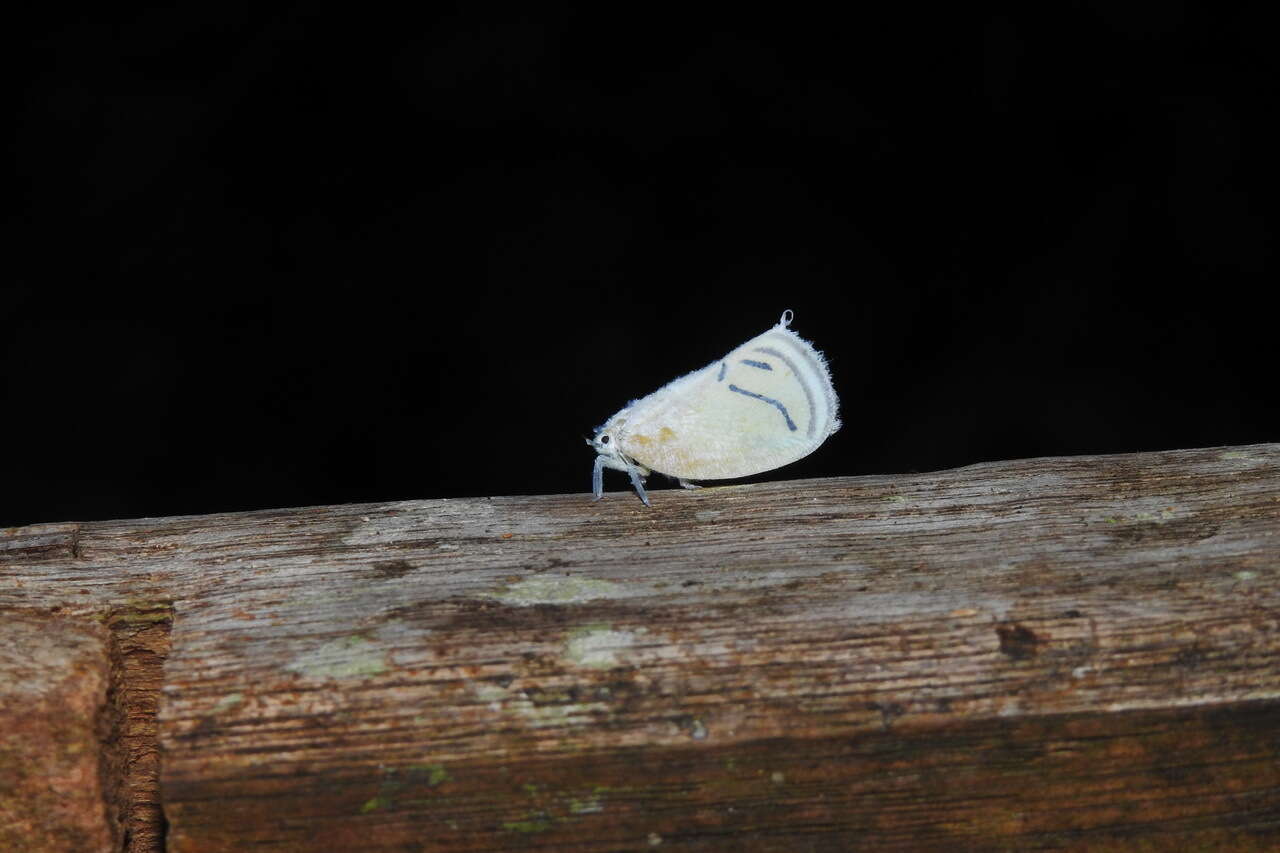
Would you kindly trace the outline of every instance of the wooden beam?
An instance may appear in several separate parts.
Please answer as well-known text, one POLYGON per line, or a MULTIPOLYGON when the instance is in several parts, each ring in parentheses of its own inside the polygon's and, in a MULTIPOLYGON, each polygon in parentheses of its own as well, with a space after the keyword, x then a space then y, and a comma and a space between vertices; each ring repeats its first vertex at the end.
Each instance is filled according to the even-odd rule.
POLYGON ((106 853, 120 849, 119 792, 119 749, 104 749, 103 740, 112 727, 107 703, 110 663, 107 632, 97 624, 40 615, 1 614, 0 622, 0 849, 8 851, 78 851, 106 853))
POLYGON ((1001 849, 1274 849, 1280 835, 1280 444, 1231 448, 1002 462, 937 473, 847 478, 654 492, 652 510, 622 492, 594 504, 584 495, 417 501, 79 525, 30 546, 15 563, 0 541, 0 607, 151 618, 172 629, 160 700, 161 786, 172 851, 234 850, 261 843, 288 850, 696 849, 700 850, 1001 849))

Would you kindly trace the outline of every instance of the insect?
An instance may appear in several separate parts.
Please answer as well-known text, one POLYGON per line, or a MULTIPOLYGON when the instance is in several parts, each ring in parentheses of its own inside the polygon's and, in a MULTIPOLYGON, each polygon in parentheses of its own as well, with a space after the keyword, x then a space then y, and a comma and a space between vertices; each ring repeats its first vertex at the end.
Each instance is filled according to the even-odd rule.
POLYGON ((587 443, 596 450, 592 481, 595 500, 603 497, 603 469, 625 471, 643 503, 651 505, 643 481, 652 470, 676 478, 685 488, 699 488, 689 480, 712 480, 742 477, 778 468, 809 455, 840 427, 838 401, 824 356, 788 328, 794 313, 787 309, 778 324, 704 368, 678 378, 644 398, 632 402, 608 420, 587 443))

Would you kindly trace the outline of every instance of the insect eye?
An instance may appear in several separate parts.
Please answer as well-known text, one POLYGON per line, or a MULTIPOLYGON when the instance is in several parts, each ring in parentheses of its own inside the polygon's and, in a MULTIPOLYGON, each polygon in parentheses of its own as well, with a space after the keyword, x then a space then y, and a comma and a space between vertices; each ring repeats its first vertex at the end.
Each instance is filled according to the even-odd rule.
POLYGON ((599 440, 602 444, 606 444, 610 443, 610 436, 606 434, 601 436, 599 440))

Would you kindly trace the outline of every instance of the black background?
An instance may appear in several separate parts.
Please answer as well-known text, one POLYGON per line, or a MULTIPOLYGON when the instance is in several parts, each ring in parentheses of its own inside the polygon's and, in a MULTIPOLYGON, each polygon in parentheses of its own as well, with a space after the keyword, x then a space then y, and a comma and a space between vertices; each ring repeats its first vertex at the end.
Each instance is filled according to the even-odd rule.
POLYGON ((444 496, 588 492, 591 453, 581 439, 629 400, 715 359, 794 309, 796 330, 829 355, 846 426, 814 455, 767 478, 929 470, 994 459, 1246 443, 1279 439, 1274 369, 1277 189, 1274 31, 1257 11, 1202 12, 1182 3, 1101 3, 960 13, 902 4, 823 19, 799 10, 465 5, 388 18, 380 7, 250 4, 136 12, 51 10, 14 28, 24 73, 16 107, 11 265, 1 284, 3 448, 0 525, 444 496))

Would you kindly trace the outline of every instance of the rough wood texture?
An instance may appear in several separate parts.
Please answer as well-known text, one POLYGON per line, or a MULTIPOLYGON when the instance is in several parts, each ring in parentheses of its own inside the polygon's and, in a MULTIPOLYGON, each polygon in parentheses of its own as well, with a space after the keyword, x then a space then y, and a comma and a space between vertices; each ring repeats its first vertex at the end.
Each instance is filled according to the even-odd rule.
POLYGON ((0 613, 0 763, 0 851, 78 851, 107 853, 120 849, 116 791, 111 787, 115 754, 103 750, 100 744, 111 722, 104 712, 109 668, 106 631, 94 624, 0 613))
POLYGON ((120 781, 126 853, 152 853, 163 849, 163 817, 161 809, 157 712, 163 676, 163 664, 168 654, 172 612, 165 602, 126 606, 109 613, 106 622, 111 631, 112 687, 109 696, 112 714, 119 722, 113 743, 121 754, 120 781))
POLYGON ((0 605, 86 614, 133 613, 174 620, 158 723, 169 850, 238 850, 256 842, 284 850, 601 850, 1188 849, 1266 850, 1280 843, 1280 444, 1261 446, 988 464, 940 473, 834 479, 655 493, 652 510, 620 492, 599 503, 575 496, 423 501, 67 526, 0 537, 0 605))
MULTIPOLYGON (((168 650, 171 610, 142 576, 125 571, 115 574, 80 559, 79 538, 86 525, 63 523, 0 530, 0 621, 9 621, 9 631, 0 628, 0 733, 13 731, 9 746, 20 751, 23 759, 12 765, 0 762, 0 827, 13 826, 12 839, 23 839, 17 846, 0 845, 0 849, 87 851, 97 849, 122 850, 126 853, 155 853, 163 849, 156 719, 164 658, 168 650), (56 765, 64 756, 64 743, 83 735, 74 748, 81 761, 98 766, 101 785, 67 785, 68 775, 36 768, 56 765), (13 700, 34 669, 46 683, 63 679, 50 696, 39 702, 13 700), (5 790, 5 782, 23 776, 51 796, 76 805, 74 813, 49 806, 29 789, 5 790), (90 815, 105 823, 106 847, 95 847, 98 829, 84 830, 90 815), (78 657, 60 657, 56 649, 78 650, 78 657), (145 591, 151 598, 134 598, 133 591, 145 591), (37 733, 50 729, 49 738, 37 733), (16 775, 4 776, 12 766, 16 775)), ((11 840, 0 828, 0 840, 11 840)))

